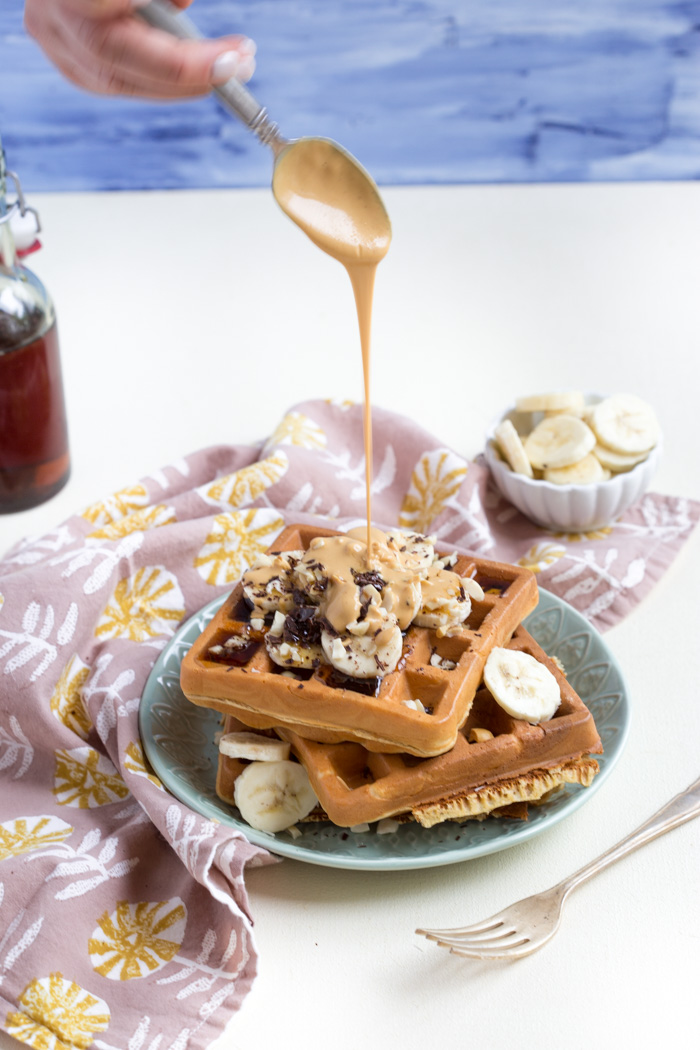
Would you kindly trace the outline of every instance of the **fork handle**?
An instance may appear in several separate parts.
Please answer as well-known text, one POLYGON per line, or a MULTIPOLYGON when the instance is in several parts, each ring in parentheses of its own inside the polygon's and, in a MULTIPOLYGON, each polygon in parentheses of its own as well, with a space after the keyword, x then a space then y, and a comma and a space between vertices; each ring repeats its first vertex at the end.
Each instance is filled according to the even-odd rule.
POLYGON ((563 898, 577 886, 623 857, 670 830, 700 815, 700 777, 668 802, 645 822, 627 836, 598 857, 561 882, 558 886, 563 898))

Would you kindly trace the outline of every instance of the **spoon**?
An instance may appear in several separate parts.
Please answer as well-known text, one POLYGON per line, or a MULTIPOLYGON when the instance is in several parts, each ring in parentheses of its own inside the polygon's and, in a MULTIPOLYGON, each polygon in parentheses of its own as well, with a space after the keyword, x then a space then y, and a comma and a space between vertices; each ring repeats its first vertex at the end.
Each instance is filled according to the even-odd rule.
MULTIPOLYGON (((232 78, 212 89, 225 108, 244 123, 274 154, 272 186, 273 194, 282 209, 318 247, 345 265, 361 263, 376 265, 387 253, 391 240, 391 225, 376 185, 371 177, 352 155, 330 139, 306 137, 290 141, 282 137, 277 124, 270 120, 266 109, 239 80, 232 78)), ((166 0, 151 0, 134 12, 147 23, 180 39, 201 39, 202 35, 191 20, 166 0)))

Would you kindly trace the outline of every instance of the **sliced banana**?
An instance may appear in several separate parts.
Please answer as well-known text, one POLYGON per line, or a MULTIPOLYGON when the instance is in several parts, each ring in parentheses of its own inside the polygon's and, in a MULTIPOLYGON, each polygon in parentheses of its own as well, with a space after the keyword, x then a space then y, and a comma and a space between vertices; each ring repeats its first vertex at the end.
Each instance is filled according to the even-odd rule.
POLYGON ((253 762, 245 768, 235 780, 234 799, 243 819, 252 827, 258 830, 273 833, 285 830, 308 815, 318 802, 305 769, 300 763, 289 760, 277 761, 253 762))
POLYGON ((659 440, 660 430, 657 418, 651 406, 635 395, 623 394, 609 397, 594 406, 591 417, 591 425, 600 443, 614 451, 625 454, 635 454, 649 451, 659 440))
POLYGON ((395 669, 401 656, 403 645, 403 638, 397 619, 380 606, 370 606, 367 612, 368 629, 362 634, 348 632, 341 635, 332 634, 325 630, 320 637, 326 660, 337 670, 346 676, 364 679, 384 676, 395 669))
POLYGON ((533 474, 532 467, 519 434, 511 420, 506 419, 497 426, 494 433, 497 443, 507 462, 513 471, 531 478, 533 474))
POLYGON ((545 469, 543 476, 544 480, 560 485, 573 484, 579 485, 595 483, 610 479, 610 471, 604 468, 594 453, 588 453, 584 458, 575 463, 565 467, 545 469))
POLYGON ((286 641, 280 636, 274 636, 269 631, 265 638, 265 645, 271 660, 279 666, 291 669, 311 669, 317 667, 324 659, 324 652, 320 644, 316 644, 305 646, 299 643, 286 641))
POLYGON ((292 589, 293 591, 292 569, 303 556, 305 552, 300 551, 286 551, 272 556, 263 554, 242 576, 242 584, 244 595, 255 611, 266 613, 280 609, 285 610, 290 609, 293 603, 292 589))
POLYGON ((568 466, 581 460, 592 450, 596 442, 595 434, 581 419, 570 415, 563 414, 543 419, 526 438, 524 442, 525 451, 533 468, 544 469, 568 466))
POLYGON ((386 532, 386 544, 389 549, 397 552, 401 564, 412 571, 419 572, 429 567, 435 558, 434 539, 418 533, 405 532, 399 529, 393 529, 386 532))
POLYGON ((594 447, 593 453, 603 467, 612 473, 621 473, 629 471, 635 466, 642 462, 648 457, 649 453, 645 452, 634 454, 625 454, 614 451, 599 443, 594 447))
POLYGON ((279 761, 289 759, 290 745, 282 740, 249 731, 239 731, 224 734, 219 740, 219 752, 228 757, 256 761, 279 761))
POLYGON ((502 708, 514 718, 536 724, 551 719, 562 701, 558 682, 550 670, 532 656, 519 650, 495 647, 489 655, 484 670, 484 683, 493 697, 502 708))
POLYGON ((415 625, 436 630, 438 636, 444 636, 459 630, 471 613, 471 596, 478 600, 483 600, 483 590, 476 581, 442 569, 437 564, 430 569, 421 583, 421 606, 414 620, 415 625))
POLYGON ((516 410, 524 412, 566 412, 576 415, 581 415, 585 405, 585 398, 583 393, 575 391, 567 392, 554 392, 521 397, 516 400, 516 410))

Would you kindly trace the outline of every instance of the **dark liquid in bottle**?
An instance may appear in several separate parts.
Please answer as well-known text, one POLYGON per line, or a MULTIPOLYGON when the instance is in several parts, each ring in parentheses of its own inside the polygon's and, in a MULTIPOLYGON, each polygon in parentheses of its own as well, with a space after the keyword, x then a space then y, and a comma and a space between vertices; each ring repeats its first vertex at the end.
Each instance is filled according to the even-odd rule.
POLYGON ((57 493, 68 480, 70 469, 66 420, 56 327, 55 322, 46 333, 18 349, 7 349, 7 341, 0 338, 0 513, 19 511, 38 505, 57 493))

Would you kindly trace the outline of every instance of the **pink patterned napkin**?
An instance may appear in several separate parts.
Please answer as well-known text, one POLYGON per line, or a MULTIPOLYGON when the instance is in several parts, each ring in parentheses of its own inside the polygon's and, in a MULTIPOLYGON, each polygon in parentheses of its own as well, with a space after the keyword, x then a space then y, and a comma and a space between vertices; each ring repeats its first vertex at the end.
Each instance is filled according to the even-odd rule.
MULTIPOLYGON (((361 406, 315 401, 294 407, 263 447, 222 446, 197 452, 91 506, 39 538, 26 539, 0 561, 0 1027, 28 1046, 142 1050, 186 1050, 208 1046, 243 1000, 255 975, 256 957, 244 884, 245 868, 273 859, 231 829, 203 818, 167 794, 145 763, 138 732, 138 702, 150 669, 179 624, 216 595, 230 589, 246 566, 294 520, 346 527, 365 518, 361 406)), ((374 522, 433 533, 441 544, 527 565, 539 573, 540 584, 566 599, 601 629, 629 613, 665 570, 700 517, 700 503, 649 494, 617 524, 589 535, 554 535, 530 524, 495 492, 481 463, 469 462, 403 417, 375 410, 374 522)))

